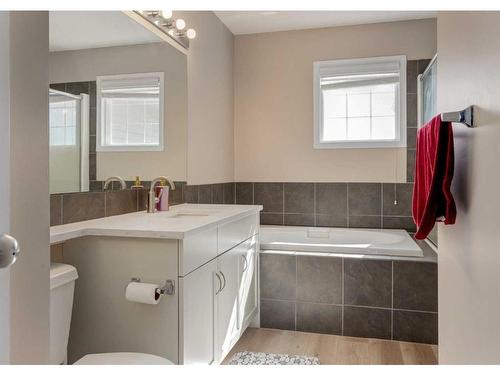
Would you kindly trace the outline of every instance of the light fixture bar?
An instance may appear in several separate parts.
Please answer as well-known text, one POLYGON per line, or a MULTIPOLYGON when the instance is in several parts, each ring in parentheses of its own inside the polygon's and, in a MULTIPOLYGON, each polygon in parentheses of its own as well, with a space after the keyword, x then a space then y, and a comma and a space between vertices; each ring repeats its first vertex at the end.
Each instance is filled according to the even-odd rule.
POLYGON ((172 16, 172 12, 167 10, 145 10, 143 11, 132 11, 133 14, 138 16, 142 19, 146 21, 157 30, 184 48, 189 50, 190 40, 196 38, 196 32, 194 29, 186 27, 186 22, 182 19, 174 19, 172 16))

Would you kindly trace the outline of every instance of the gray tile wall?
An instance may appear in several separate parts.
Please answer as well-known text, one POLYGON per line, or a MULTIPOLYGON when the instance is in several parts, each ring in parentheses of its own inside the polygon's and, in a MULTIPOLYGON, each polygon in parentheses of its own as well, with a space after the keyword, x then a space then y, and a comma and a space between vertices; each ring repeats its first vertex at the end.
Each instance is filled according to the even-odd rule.
POLYGON ((261 213, 261 224, 274 225, 313 226, 339 227, 405 229, 411 231, 415 231, 411 210, 413 183, 388 184, 376 183, 235 183, 235 200, 237 204, 260 204, 264 207, 261 213))
MULTIPOLYGON (((51 226, 121 214, 145 210, 147 206, 147 195, 150 185, 149 181, 142 182, 144 189, 130 190, 134 181, 126 181, 128 190, 119 190, 119 184, 114 182, 110 185, 110 189, 105 192, 102 191, 102 181, 95 181, 92 192, 56 194, 50 195, 50 206, 51 226)), ((188 185, 182 181, 175 182, 176 189, 170 192, 170 205, 180 204, 185 202, 196 203, 234 204, 235 183, 226 183, 207 185, 188 185)))
POLYGON ((380 260, 317 256, 277 254, 263 252, 260 257, 261 327, 361 337, 367 337, 426 343, 437 344, 437 263, 427 262, 380 260))
POLYGON ((50 196, 50 225, 52 226, 105 217, 139 211, 139 196, 142 192, 130 190, 124 190, 122 191, 91 192, 54 194, 50 196))

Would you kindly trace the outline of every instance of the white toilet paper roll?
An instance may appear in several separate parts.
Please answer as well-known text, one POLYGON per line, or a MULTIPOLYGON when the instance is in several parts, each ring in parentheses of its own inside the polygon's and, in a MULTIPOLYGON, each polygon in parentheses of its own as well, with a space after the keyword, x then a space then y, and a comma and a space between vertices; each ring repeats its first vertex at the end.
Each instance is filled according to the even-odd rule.
POLYGON ((145 283, 139 282, 130 282, 126 288, 125 296, 128 301, 155 305, 159 303, 160 297, 161 295, 156 292, 156 290, 160 286, 156 284, 145 283))

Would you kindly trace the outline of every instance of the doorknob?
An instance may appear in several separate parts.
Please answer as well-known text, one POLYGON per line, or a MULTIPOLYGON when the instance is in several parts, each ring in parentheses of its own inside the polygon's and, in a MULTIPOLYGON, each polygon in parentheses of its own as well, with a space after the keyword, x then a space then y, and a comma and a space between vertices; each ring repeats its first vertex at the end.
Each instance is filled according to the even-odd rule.
POLYGON ((8 268, 10 266, 15 262, 20 249, 17 240, 13 237, 9 235, 5 234, 0 236, 0 269, 4 268, 8 268))

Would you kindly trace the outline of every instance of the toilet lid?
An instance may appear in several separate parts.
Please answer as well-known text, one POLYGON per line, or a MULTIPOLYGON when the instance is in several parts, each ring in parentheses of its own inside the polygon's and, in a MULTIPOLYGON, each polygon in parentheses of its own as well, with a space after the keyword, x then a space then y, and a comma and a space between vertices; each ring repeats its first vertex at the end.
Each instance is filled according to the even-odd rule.
POLYGON ((110 353, 90 354, 86 355, 74 363, 74 365, 174 365, 171 361, 161 357, 149 354, 139 353, 118 352, 116 353, 110 353))

